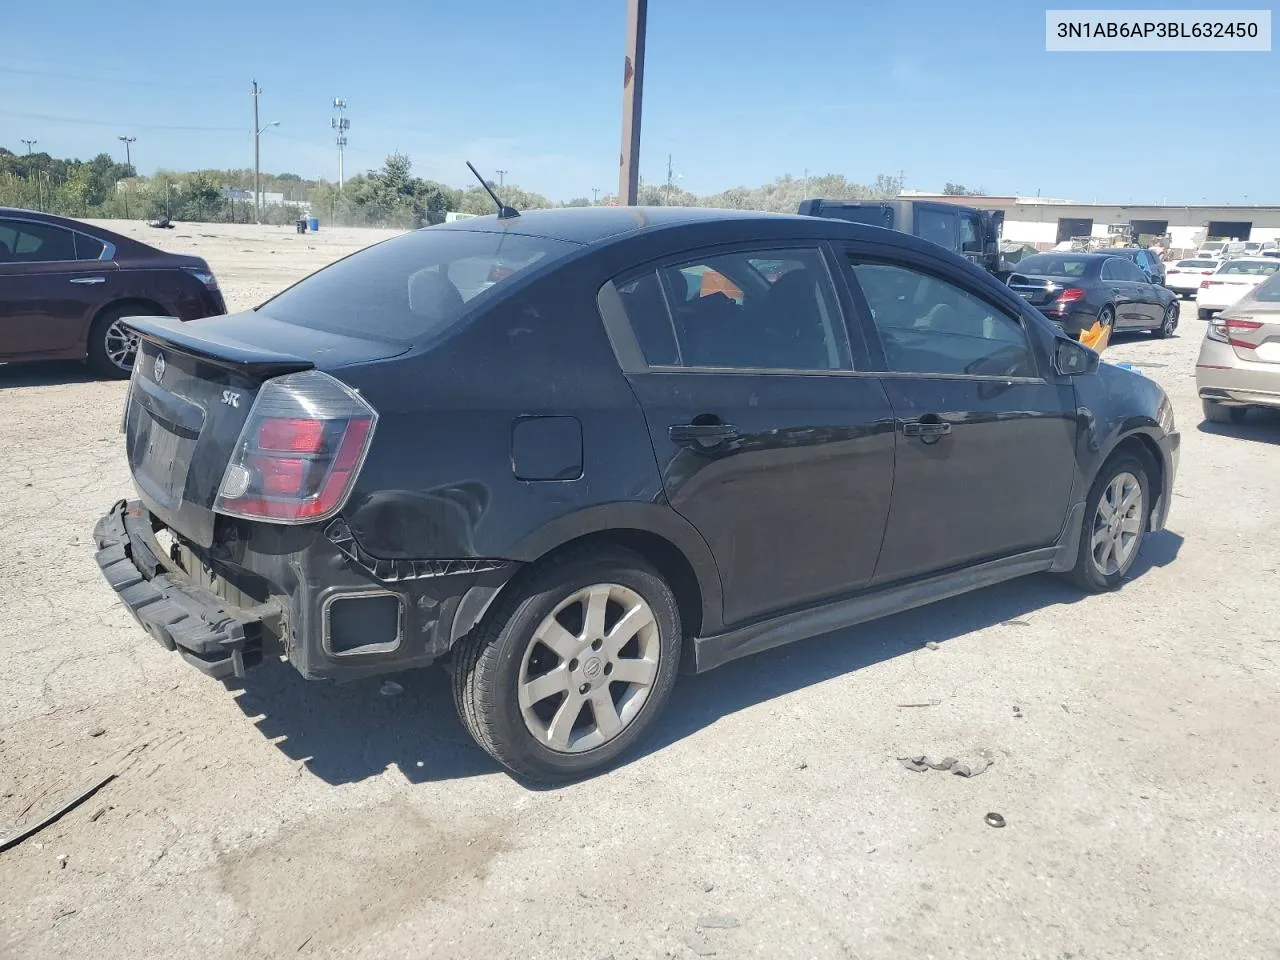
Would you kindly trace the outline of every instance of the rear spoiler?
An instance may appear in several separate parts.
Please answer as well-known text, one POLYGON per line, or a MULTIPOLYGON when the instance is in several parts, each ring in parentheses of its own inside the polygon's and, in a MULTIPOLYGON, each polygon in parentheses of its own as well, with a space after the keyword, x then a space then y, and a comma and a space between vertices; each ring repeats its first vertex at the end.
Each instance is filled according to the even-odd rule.
POLYGON ((216 365, 247 372, 260 379, 313 368, 315 363, 301 357, 259 347, 209 331, 202 331, 198 322, 188 323, 173 317, 137 316, 121 318, 123 324, 138 333, 144 340, 198 357, 216 365))

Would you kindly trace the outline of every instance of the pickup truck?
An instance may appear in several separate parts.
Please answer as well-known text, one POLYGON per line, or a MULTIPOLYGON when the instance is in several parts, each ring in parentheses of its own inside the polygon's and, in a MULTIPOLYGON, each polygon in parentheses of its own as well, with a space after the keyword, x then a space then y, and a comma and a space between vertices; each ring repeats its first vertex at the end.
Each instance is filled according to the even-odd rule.
POLYGON ((999 241, 1004 218, 1004 211, 986 210, 945 202, 905 199, 874 201, 807 199, 800 204, 798 214, 840 219, 906 232, 936 243, 978 264, 1004 281, 1011 272, 1011 267, 1003 264, 999 253, 999 241))

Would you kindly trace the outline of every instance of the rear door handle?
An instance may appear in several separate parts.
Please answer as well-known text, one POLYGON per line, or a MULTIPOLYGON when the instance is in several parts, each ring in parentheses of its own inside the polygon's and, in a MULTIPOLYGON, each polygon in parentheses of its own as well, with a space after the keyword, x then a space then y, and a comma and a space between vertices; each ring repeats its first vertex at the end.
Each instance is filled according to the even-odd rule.
POLYGON ((98 284, 107 282, 105 276, 95 276, 93 277, 84 277, 71 279, 70 282, 76 284, 98 284))
POLYGON ((717 423, 715 424, 686 424, 670 426, 668 432, 670 440, 674 443, 680 445, 696 444, 710 446, 739 438, 740 434, 737 428, 729 424, 717 423))
POLYGON ((902 431, 904 436, 920 438, 937 438, 951 433, 952 428, 950 422, 923 422, 918 420, 902 421, 902 431))

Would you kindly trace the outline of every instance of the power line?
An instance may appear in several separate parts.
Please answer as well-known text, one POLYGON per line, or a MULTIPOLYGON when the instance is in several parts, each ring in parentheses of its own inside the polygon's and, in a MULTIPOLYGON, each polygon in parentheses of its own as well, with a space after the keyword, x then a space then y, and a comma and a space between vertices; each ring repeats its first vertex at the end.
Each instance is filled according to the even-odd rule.
POLYGON ((68 72, 60 70, 46 70, 6 66, 0 66, 0 72, 51 78, 104 83, 113 86, 132 86, 171 89, 210 90, 230 90, 236 89, 229 84, 192 84, 176 82, 130 79, 118 76, 108 77, 68 72))
POLYGON ((221 132, 240 132, 242 127, 226 126, 205 126, 123 122, 115 119, 109 120, 70 117, 37 113, 29 113, 0 110, 0 116, 12 118, 38 120, 75 124, 120 127, 131 127, 160 130, 221 132))

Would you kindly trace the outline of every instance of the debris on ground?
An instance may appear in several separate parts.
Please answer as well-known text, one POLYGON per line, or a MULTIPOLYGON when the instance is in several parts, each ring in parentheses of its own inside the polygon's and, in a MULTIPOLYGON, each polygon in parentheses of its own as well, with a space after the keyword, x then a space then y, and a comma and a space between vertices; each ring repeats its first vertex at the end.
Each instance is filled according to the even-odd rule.
POLYGON ((945 757, 936 761, 925 755, 920 755, 897 758, 903 767, 913 772, 924 773, 930 770, 941 771, 950 771, 952 774, 967 778, 979 776, 987 770, 994 762, 991 757, 984 753, 975 761, 968 763, 953 757, 945 757))
POLYGON ((984 822, 991 827, 1002 828, 1006 825, 1006 820, 1001 814, 994 812, 989 812, 984 818, 984 822))
POLYGON ((925 708, 937 706, 941 704, 941 699, 933 699, 927 702, 900 703, 896 705, 899 708, 925 708))
POLYGON ((939 647, 939 643, 935 641, 927 641, 924 645, 926 649, 933 650, 937 650, 939 647))
POLYGON ((1015 704, 1012 708, 1014 717, 1020 719, 1023 715, 1021 709, 1019 705, 1015 704))
POLYGON ((0 838, 0 852, 10 849, 61 819, 64 815, 90 798, 99 790, 116 778, 116 774, 112 773, 97 781, 59 807, 50 812, 47 816, 9 837, 0 838))
POLYGON ((729 929, 739 927, 739 922, 736 917, 729 915, 708 915, 700 918, 697 922, 697 927, 701 929, 729 929))
POLYGON ((716 952, 715 948, 705 939, 696 935, 691 934, 686 936, 684 940, 685 945, 695 954, 699 956, 714 956, 716 952))
POLYGON ((385 680, 382 684, 379 692, 384 696, 396 696, 402 694, 404 689, 402 685, 395 681, 391 680, 385 680))
POLYGON ((715 884, 710 881, 705 881, 702 888, 704 893, 709 893, 714 890, 715 884))
POLYGON ((59 865, 59 869, 65 869, 67 865, 69 858, 68 854, 59 854, 56 859, 59 865))
POLYGON ((104 735, 106 731, 104 727, 96 726, 87 731, 87 735, 91 738, 95 738, 104 735))

